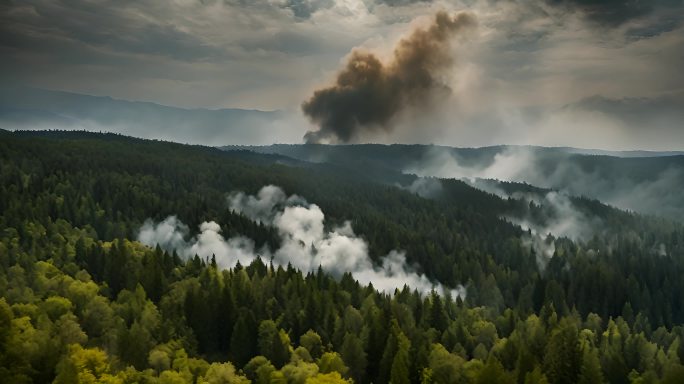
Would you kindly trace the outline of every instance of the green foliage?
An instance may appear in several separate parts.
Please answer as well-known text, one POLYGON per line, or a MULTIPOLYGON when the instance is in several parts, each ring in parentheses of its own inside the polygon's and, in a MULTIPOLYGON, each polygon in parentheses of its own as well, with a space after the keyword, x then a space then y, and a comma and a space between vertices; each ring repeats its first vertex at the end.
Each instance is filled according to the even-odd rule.
POLYGON ((343 379, 338 372, 330 372, 332 373, 319 374, 306 380, 305 384, 347 384, 351 382, 343 379))
POLYGON ((615 212, 601 205, 586 204, 604 215, 607 231, 586 243, 555 238, 556 253, 543 275, 538 272, 533 251, 520 238, 522 230, 498 218, 505 212, 533 209, 458 185, 447 186, 454 195, 469 197, 467 203, 447 199, 432 201, 325 166, 298 168, 274 164, 266 157, 106 135, 65 133, 38 139, 3 133, 0 147, 0 378, 10 383, 246 383, 343 383, 347 382, 504 383, 658 383, 681 382, 684 328, 683 271, 684 230, 677 224, 615 212), (133 240, 143 220, 176 214, 192 227, 205 220, 217 220, 227 236, 239 234, 254 239, 258 246, 278 247, 279 237, 276 231, 225 209, 224 194, 235 189, 253 191, 266 184, 277 184, 320 205, 331 225, 352 219, 354 229, 368 240, 371 256, 375 259, 393 249, 405 249, 411 262, 417 262, 428 276, 450 286, 467 284, 467 298, 422 296, 408 288, 388 294, 357 284, 348 273, 339 280, 319 271, 306 274, 260 261, 226 271, 199 257, 183 260, 171 251, 148 248, 133 240), (653 256, 654 243, 668 248, 668 256, 653 256))
POLYGON ((461 357, 450 353, 440 344, 433 344, 429 359, 430 382, 449 384, 447 383, 458 383, 461 381, 462 369, 465 362, 461 357))
POLYGON ((322 355, 323 351, 322 339, 317 333, 312 330, 308 330, 307 332, 300 337, 300 345, 306 349, 310 354, 310 356, 314 358, 318 358, 322 355))
POLYGON ((507 384, 513 384, 514 382, 513 377, 512 379, 511 374, 505 371, 501 363, 494 357, 490 357, 487 362, 487 363, 480 371, 477 380, 474 382, 477 384, 496 383, 507 384))
POLYGON ((400 331, 397 335, 397 350, 392 363, 390 377, 390 382, 394 384, 406 384, 410 383, 409 374, 410 376, 410 369, 409 350, 411 346, 409 339, 400 331))
POLYGON ((335 352, 325 352, 317 362, 319 369, 320 373, 329 373, 336 372, 342 375, 346 375, 350 368, 347 367, 339 354, 335 352))
POLYGON ((290 358, 290 347, 288 334, 280 331, 272 320, 263 320, 259 326, 258 333, 258 340, 259 352, 274 364, 278 368, 282 367, 290 358))
POLYGON ((74 345, 68 348, 67 354, 57 367, 57 375, 55 379, 55 384, 87 383, 121 383, 121 380, 112 375, 110 366, 106 353, 99 349, 84 349, 78 345, 74 345))
POLYGON ((576 383, 579 374, 581 362, 581 353, 578 339, 577 328, 568 321, 560 324, 558 328, 553 331, 547 345, 544 360, 544 370, 551 383, 568 384, 576 383))
POLYGON ((348 374, 355 382, 362 383, 365 376, 367 363, 365 350, 361 340, 359 337, 352 333, 346 333, 343 343, 340 349, 340 355, 349 368, 348 374))
POLYGON ((599 384, 603 383, 603 375, 601 369, 600 362, 597 349, 593 348, 587 344, 583 346, 581 368, 577 384, 588 384, 592 383, 599 384))

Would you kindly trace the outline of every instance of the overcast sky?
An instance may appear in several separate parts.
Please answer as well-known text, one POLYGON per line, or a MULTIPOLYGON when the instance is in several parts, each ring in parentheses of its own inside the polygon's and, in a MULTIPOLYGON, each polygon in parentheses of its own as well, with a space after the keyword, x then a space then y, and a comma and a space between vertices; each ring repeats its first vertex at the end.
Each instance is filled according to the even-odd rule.
POLYGON ((355 141, 431 143, 460 146, 479 146, 497 144, 531 144, 616 149, 684 149, 684 1, 607 1, 573 0, 520 1, 472 0, 455 1, 383 0, 182 0, 168 1, 90 0, 0 0, 0 81, 5 85, 19 85, 144 101, 185 108, 240 108, 288 111, 292 123, 279 125, 278 141, 300 142, 311 125, 301 114, 301 104, 318 88, 331 82, 353 49, 361 47, 388 58, 396 42, 438 11, 470 11, 479 22, 474 32, 453 43, 454 64, 444 81, 453 92, 429 113, 410 113, 392 122, 394 130, 382 130, 355 141))

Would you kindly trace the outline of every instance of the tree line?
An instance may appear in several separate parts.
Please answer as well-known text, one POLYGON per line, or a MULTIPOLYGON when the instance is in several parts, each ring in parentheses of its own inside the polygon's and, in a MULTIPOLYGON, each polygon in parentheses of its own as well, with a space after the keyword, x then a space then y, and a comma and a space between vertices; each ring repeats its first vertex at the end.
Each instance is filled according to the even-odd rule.
POLYGON ((244 382, 314 382, 471 383, 678 382, 684 377, 682 336, 684 315, 681 254, 684 232, 679 224, 620 212, 588 200, 584 206, 604 218, 609 228, 586 243, 554 238, 556 252, 543 273, 537 268, 535 250, 523 240, 526 232, 499 217, 504 211, 536 209, 518 201, 500 199, 458 183, 448 187, 455 196, 468 195, 468 199, 427 200, 388 185, 375 183, 336 168, 285 166, 261 157, 114 135, 58 132, 35 134, 0 133, 0 376, 15 382, 244 382), (185 260, 173 253, 146 247, 133 240, 143 220, 175 214, 192 227, 205 220, 217 220, 227 237, 239 233, 273 249, 279 247, 277 232, 226 209, 225 193, 234 190, 253 192, 265 184, 277 184, 320 205, 330 226, 348 219, 370 245, 370 254, 376 260, 392 249, 400 249, 430 277, 450 286, 466 285, 466 299, 430 294, 423 296, 407 287, 389 295, 359 284, 348 274, 337 280, 320 271, 305 274, 290 267, 274 267, 266 260, 221 271, 213 260, 196 257, 185 260), (661 243, 668 253, 658 253, 661 243))

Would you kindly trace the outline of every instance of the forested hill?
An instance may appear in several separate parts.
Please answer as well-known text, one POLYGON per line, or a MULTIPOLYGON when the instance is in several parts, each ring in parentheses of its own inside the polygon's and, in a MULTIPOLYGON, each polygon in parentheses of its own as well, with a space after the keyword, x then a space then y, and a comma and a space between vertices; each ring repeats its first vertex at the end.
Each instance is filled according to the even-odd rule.
POLYGON ((389 169, 309 162, 278 154, 269 155, 130 138, 118 135, 77 132, 0 132, 0 376, 5 382, 218 383, 244 382, 333 383, 348 380, 361 383, 576 383, 680 382, 684 376, 684 281, 684 229, 675 222, 623 212, 592 200, 525 185, 480 181, 477 189, 462 181, 419 178, 389 169), (225 239, 247 239, 276 257, 290 239, 277 227, 233 208, 226 197, 237 190, 252 196, 268 185, 278 186, 288 195, 296 194, 325 214, 325 232, 364 243, 377 274, 395 250, 405 252, 407 271, 446 287, 440 294, 406 286, 391 290, 358 283, 352 271, 336 274, 323 267, 307 272, 258 257, 250 264, 223 268, 219 257, 197 256, 166 247, 141 244, 141 228, 174 215, 190 232, 172 244, 201 243, 198 226, 214 221, 225 239), (357 238, 339 228, 348 220, 357 238), (461 284, 465 290, 457 297, 448 293, 461 284))
POLYGON ((590 197, 618 207, 646 214, 653 214, 679 220, 684 216, 684 194, 678 192, 684 189, 684 156, 681 152, 611 151, 585 150, 570 148, 552 148, 529 146, 496 146, 477 148, 459 148, 429 145, 381 145, 373 144, 351 145, 292 145, 277 144, 267 146, 223 147, 227 149, 247 149, 261 153, 279 154, 306 161, 323 162, 362 169, 371 167, 391 171, 446 178, 467 178, 480 177, 527 183, 540 187, 561 190, 573 195, 590 197))

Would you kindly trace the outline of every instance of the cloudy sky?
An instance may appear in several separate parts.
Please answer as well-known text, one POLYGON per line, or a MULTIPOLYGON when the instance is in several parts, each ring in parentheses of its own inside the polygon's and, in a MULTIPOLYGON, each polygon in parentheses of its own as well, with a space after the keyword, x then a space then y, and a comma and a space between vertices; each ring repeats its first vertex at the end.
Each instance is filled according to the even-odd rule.
POLYGON ((478 146, 507 143, 618 149, 684 149, 684 1, 551 0, 541 1, 472 0, 451 1, 407 0, 179 0, 171 1, 85 0, 0 0, 0 80, 4 86, 25 86, 157 103, 182 108, 239 108, 286 111, 290 120, 277 126, 276 141, 301 142, 305 132, 317 129, 301 112, 301 106, 316 90, 332 83, 354 48, 368 50, 384 60, 390 60, 395 44, 413 30, 427 24, 437 11, 469 11, 478 22, 471 34, 454 39, 449 49, 454 61, 440 79, 451 90, 429 110, 407 110, 387 123, 393 127, 353 137, 356 142, 411 142, 466 146, 478 146))

